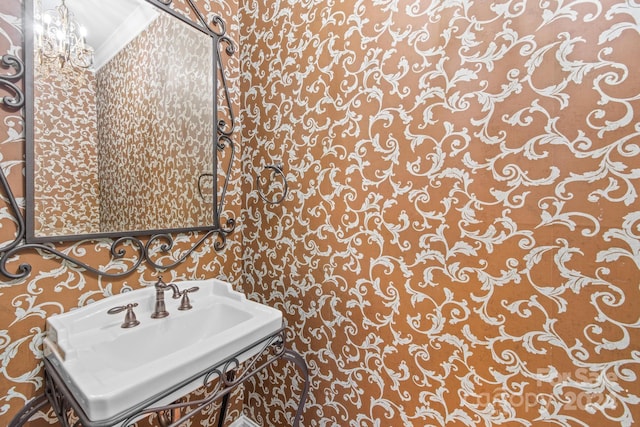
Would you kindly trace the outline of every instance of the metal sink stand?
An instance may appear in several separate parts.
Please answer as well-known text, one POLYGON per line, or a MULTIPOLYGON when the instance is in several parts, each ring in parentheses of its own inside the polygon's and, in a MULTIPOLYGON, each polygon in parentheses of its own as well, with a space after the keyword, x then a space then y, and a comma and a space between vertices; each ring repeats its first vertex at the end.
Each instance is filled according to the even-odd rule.
POLYGON ((128 427, 143 416, 155 413, 160 427, 175 427, 199 413, 207 406, 222 398, 218 422, 219 427, 223 426, 230 393, 244 382, 272 364, 281 359, 294 363, 301 372, 304 382, 296 414, 292 426, 298 427, 309 389, 309 376, 307 366, 301 355, 285 347, 285 331, 284 326, 276 332, 246 347, 228 358, 156 395, 128 410, 109 419, 97 421, 90 421, 71 391, 64 382, 56 368, 45 357, 45 393, 31 400, 12 420, 8 427, 21 427, 49 401, 63 427, 128 427), (196 380, 202 379, 202 386, 206 385, 216 378, 220 378, 207 396, 199 400, 189 401, 180 400, 170 404, 155 406, 158 402, 196 380), (242 362, 242 355, 248 352, 254 354, 242 362), (179 410, 189 408, 183 413, 179 410))

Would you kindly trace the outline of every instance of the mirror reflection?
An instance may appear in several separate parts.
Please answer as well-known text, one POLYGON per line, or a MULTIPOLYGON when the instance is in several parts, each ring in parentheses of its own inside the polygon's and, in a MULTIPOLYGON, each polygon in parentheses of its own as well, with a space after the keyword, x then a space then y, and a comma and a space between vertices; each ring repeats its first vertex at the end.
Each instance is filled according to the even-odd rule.
POLYGON ((213 45, 210 37, 143 0, 42 0, 34 2, 34 69, 33 82, 34 104, 33 134, 33 225, 35 237, 44 237, 205 227, 213 224, 213 120, 213 45))

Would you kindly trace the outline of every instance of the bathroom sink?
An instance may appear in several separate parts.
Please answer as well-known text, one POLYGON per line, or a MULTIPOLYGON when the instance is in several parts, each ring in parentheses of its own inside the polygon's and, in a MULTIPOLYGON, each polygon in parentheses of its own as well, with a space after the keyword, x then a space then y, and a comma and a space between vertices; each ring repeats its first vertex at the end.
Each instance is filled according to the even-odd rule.
MULTIPOLYGON (((165 303, 169 316, 158 319, 151 318, 155 304, 155 290, 153 286, 109 297, 81 308, 47 318, 47 332, 44 342, 45 355, 72 393, 89 420, 98 421, 127 416, 132 410, 151 404, 166 404, 202 385, 201 375, 209 368, 248 347, 253 343, 278 331, 282 325, 282 313, 278 310, 246 299, 244 295, 233 290, 230 284, 216 279, 209 280, 174 282, 181 290, 196 287, 200 290, 189 295, 193 308, 189 310, 179 310, 180 300, 171 298, 171 292, 166 292, 165 303), (134 309, 139 325, 128 328, 121 327, 126 313, 107 314, 111 308, 138 303, 134 309), (182 383, 181 389, 159 401, 162 392, 182 383)), ((239 361, 253 354, 249 351, 239 357, 239 361)))

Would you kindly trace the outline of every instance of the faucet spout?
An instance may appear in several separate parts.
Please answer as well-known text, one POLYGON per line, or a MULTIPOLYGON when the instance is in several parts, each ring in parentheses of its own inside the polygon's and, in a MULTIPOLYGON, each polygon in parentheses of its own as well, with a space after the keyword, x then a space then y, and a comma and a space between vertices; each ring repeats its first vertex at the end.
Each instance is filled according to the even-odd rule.
POLYGON ((158 280, 155 284, 156 296, 155 306, 154 311, 150 317, 155 319, 167 317, 169 313, 166 308, 164 297, 164 292, 170 288, 173 292, 172 298, 176 299, 180 297, 180 292, 178 288, 175 284, 172 283, 166 284, 159 275, 158 280))
POLYGON ((177 286, 173 283, 166 284, 166 286, 172 290, 172 298, 174 299, 176 299, 180 298, 181 294, 181 292, 177 286))

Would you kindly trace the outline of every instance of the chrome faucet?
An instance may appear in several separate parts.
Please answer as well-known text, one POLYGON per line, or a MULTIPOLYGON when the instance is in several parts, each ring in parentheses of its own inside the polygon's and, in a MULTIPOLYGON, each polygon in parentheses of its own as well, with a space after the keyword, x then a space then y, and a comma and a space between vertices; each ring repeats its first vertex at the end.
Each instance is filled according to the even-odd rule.
POLYGON ((178 288, 175 284, 171 283, 167 284, 163 281, 161 276, 159 276, 158 280, 155 284, 156 296, 155 307, 154 311, 150 317, 155 319, 167 317, 170 313, 166 309, 164 297, 164 292, 170 288, 173 292, 172 298, 176 299, 180 298, 181 294, 178 288))

